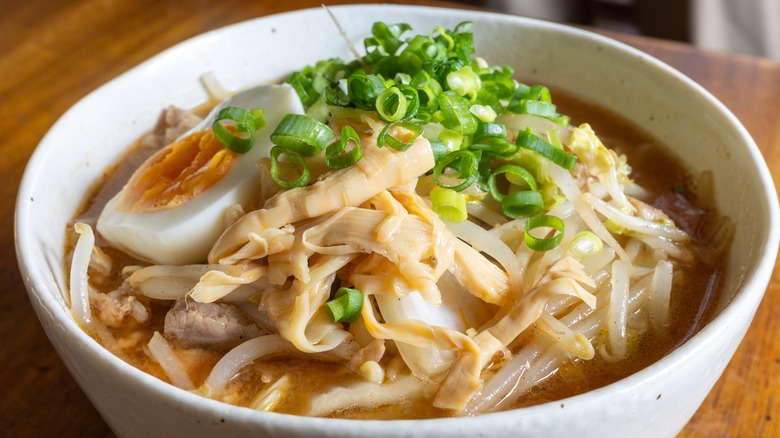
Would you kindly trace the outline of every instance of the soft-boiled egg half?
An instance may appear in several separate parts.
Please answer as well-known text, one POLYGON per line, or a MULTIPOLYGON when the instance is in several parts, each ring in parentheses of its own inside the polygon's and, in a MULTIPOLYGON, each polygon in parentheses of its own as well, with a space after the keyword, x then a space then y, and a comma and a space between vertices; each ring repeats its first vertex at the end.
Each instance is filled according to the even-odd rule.
POLYGON ((197 126, 150 157, 133 175, 119 193, 107 203, 97 222, 97 229, 104 238, 132 255, 157 264, 191 264, 205 261, 211 247, 222 232, 225 212, 233 204, 244 204, 256 197, 260 186, 255 166, 258 159, 269 155, 272 146, 270 136, 284 115, 291 113, 303 114, 303 107, 295 91, 289 85, 263 85, 239 93, 221 103, 197 126), (259 108, 264 110, 265 125, 255 132, 252 149, 245 153, 240 153, 227 149, 214 135, 211 127, 220 109, 230 106, 248 110, 259 108))

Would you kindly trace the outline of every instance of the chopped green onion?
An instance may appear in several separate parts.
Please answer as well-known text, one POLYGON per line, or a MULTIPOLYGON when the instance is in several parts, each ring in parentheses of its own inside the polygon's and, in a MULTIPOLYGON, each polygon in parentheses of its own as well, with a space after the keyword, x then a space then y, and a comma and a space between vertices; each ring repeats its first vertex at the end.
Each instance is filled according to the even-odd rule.
POLYGON ((315 155, 321 152, 325 147, 336 135, 328 126, 310 117, 299 114, 287 114, 282 119, 270 137, 271 141, 275 144, 285 149, 305 157, 315 155))
POLYGON ((366 73, 362 71, 357 71, 348 77, 347 84, 348 95, 351 103, 359 108, 367 110, 374 110, 376 99, 386 88, 384 81, 380 76, 366 73))
POLYGON ((253 145, 255 131, 261 128, 265 125, 264 117, 264 110, 259 108, 250 110, 234 107, 226 107, 220 110, 212 125, 212 130, 215 137, 227 148, 239 153, 244 153, 250 150, 253 145), (222 121, 232 121, 234 131, 229 130, 222 121))
POLYGON ((363 294, 360 290, 352 288, 341 287, 337 291, 333 299, 327 302, 323 305, 327 314, 328 314, 333 322, 338 323, 343 322, 352 323, 356 322, 361 312, 363 305, 363 294))
POLYGON ((399 151, 404 151, 408 149, 422 132, 421 126, 417 124, 403 120, 399 120, 388 124, 384 127, 377 138, 377 147, 382 147, 388 145, 399 151), (401 128, 400 133, 398 128, 401 128))
POLYGON ((524 241, 530 249, 537 251, 547 251, 553 249, 559 245, 564 235, 564 221, 557 217, 550 215, 539 215, 530 218, 525 222, 524 229, 524 241), (530 233, 533 229, 547 227, 552 228, 557 231, 553 237, 547 238, 537 238, 530 233))
POLYGON ((447 61, 447 49, 441 45, 438 44, 429 37, 418 35, 407 40, 407 46, 400 54, 398 58, 399 69, 410 74, 418 71, 422 69, 423 65, 433 65, 447 61))
POLYGON ((346 124, 342 129, 340 138, 329 145, 325 151, 327 168, 336 169, 342 169, 350 166, 358 162, 362 157, 362 149, 360 139, 354 128, 346 124), (353 142, 353 147, 349 152, 344 152, 349 141, 353 142))
POLYGON ((524 84, 519 84, 514 93, 510 105, 511 106, 517 105, 522 100, 529 100, 547 102, 551 102, 551 95, 549 91, 546 87, 539 85, 535 85, 531 87, 524 84))
POLYGON ((558 148, 563 149, 563 145, 560 139, 560 137, 557 129, 550 128, 552 129, 547 130, 546 134, 549 143, 558 148))
POLYGON ((543 86, 539 85, 535 85, 530 88, 527 97, 527 99, 537 100, 543 102, 551 102, 551 95, 549 89, 543 86))
POLYGON ((481 82, 479 76, 472 70, 470 66, 464 66, 458 70, 447 75, 446 80, 449 89, 461 96, 470 95, 476 97, 478 91, 481 86, 481 82))
POLYGON ((440 139, 436 138, 430 138, 429 141, 433 154, 434 158, 434 162, 437 162, 451 151, 440 139))
POLYGON ((345 107, 349 105, 350 101, 349 97, 339 83, 339 85, 330 86, 326 88, 325 93, 325 103, 330 106, 341 107, 345 107))
POLYGON ((473 136, 474 141, 475 143, 486 138, 501 138, 506 139, 507 135, 506 127, 501 123, 489 122, 479 124, 473 136))
POLYGON ((376 109, 378 114, 381 119, 387 122, 393 122, 402 119, 406 112, 408 104, 405 96, 398 87, 390 87, 379 94, 376 100, 376 109))
POLYGON ((519 102, 519 104, 511 110, 520 114, 528 114, 548 118, 553 118, 557 116, 556 105, 549 102, 530 100, 524 99, 519 102))
POLYGON ((509 157, 513 156, 518 150, 518 146, 506 140, 506 138, 494 137, 487 137, 470 145, 468 149, 482 151, 496 156, 509 157))
POLYGON ((271 177, 275 183, 284 189, 287 190, 294 188, 303 187, 307 185, 311 177, 309 169, 303 157, 296 153, 287 150, 279 146, 275 146, 270 150, 271 167, 270 171, 271 177), (296 180, 289 182, 282 180, 280 176, 280 170, 279 156, 285 154, 291 163, 297 164, 301 167, 300 176, 296 180))
POLYGON ((418 91, 421 110, 431 113, 438 108, 438 97, 441 92, 442 94, 442 88, 438 81, 427 72, 424 70, 418 70, 411 79, 410 86, 418 91))
POLYGON ((497 71, 479 75, 484 89, 491 92, 497 96, 498 98, 505 99, 511 98, 515 89, 515 84, 512 79, 513 71, 509 68, 508 72, 497 71))
POLYGON ((518 84, 517 88, 515 89, 513 94, 506 107, 507 110, 517 113, 517 110, 522 100, 527 100, 530 89, 530 87, 524 84, 518 84))
POLYGON ((410 25, 403 23, 389 25, 383 22, 375 22, 372 27, 372 37, 366 38, 364 42, 367 54, 374 51, 371 49, 378 50, 383 55, 394 55, 404 42, 400 37, 404 32, 412 29, 410 25))
POLYGON ((383 91, 376 99, 376 109, 379 116, 384 121, 391 122, 412 117, 416 114, 419 108, 419 97, 416 90, 412 87, 400 84, 391 87, 383 91))
POLYGON ((560 115, 556 114, 556 117, 548 118, 555 123, 564 127, 568 127, 570 123, 570 117, 567 115, 560 115))
POLYGON ((470 135, 475 133, 478 125, 478 120, 470 111, 470 103, 464 98, 452 91, 446 91, 439 96, 439 105, 442 115, 442 124, 446 127, 465 135, 470 135))
POLYGON ((406 97, 408 104, 405 114, 403 117, 405 119, 409 119, 416 116, 420 108, 420 101, 419 94, 416 89, 410 86, 401 84, 397 84, 396 87, 399 88, 406 97))
POLYGON ((301 72, 295 72, 287 79, 286 83, 290 84, 298 95, 303 105, 306 107, 310 106, 318 100, 320 96, 327 86, 329 82, 325 77, 320 74, 309 78, 301 72))
POLYGON ((516 144, 522 147, 530 150, 544 157, 558 165, 570 171, 574 168, 577 160, 576 156, 566 152, 562 149, 556 147, 533 134, 530 129, 519 132, 516 140, 516 144))
POLYGON ((497 115, 495 110, 491 106, 481 105, 472 105, 470 108, 470 112, 479 119, 482 123, 488 123, 492 122, 496 119, 497 115))
POLYGON ((507 194, 501 199, 502 209, 505 216, 515 218, 529 217, 538 213, 543 209, 544 205, 543 199, 541 193, 537 191, 518 191, 507 194))
POLYGON ((440 26, 436 26, 433 30, 432 34, 438 32, 439 35, 436 38, 436 40, 445 44, 446 48, 450 51, 454 48, 455 44, 454 38, 450 34, 446 29, 440 26))
POLYGON ((441 187, 451 189, 457 192, 461 191, 469 187, 478 178, 478 172, 479 160, 476 154, 464 149, 451 152, 437 162, 433 170, 433 179, 435 184, 441 187), (440 178, 445 169, 452 164, 458 164, 459 178, 463 181, 453 186, 448 186, 441 183, 440 178))
POLYGON ((431 121, 432 117, 431 113, 422 110, 418 110, 414 117, 414 120, 420 124, 423 125, 427 124, 431 121))
POLYGON ((466 206, 466 199, 465 195, 448 188, 436 187, 431 190, 430 195, 433 211, 443 220, 447 222, 464 222, 468 217, 466 206))
POLYGON ((488 181, 489 191, 492 197, 497 201, 501 202, 506 195, 499 190, 497 186, 496 177, 501 174, 506 174, 505 176, 512 184, 519 185, 521 180, 533 191, 537 191, 537 183, 533 176, 524 168, 516 165, 508 164, 504 164, 491 173, 488 181), (514 177, 514 179, 510 181, 510 177, 514 177))
POLYGON ((475 51, 473 42, 472 23, 469 21, 464 21, 457 25, 450 34, 454 42, 454 45, 451 50, 459 58, 468 60, 475 51))
POLYGON ((582 260, 589 256, 603 250, 603 241, 596 235, 589 231, 582 231, 575 235, 575 236, 568 245, 568 252, 572 254, 576 259, 582 260))
POLYGON ((325 123, 329 120, 331 115, 329 107, 325 101, 325 96, 321 95, 319 99, 306 109, 305 114, 310 117, 320 122, 325 123))
POLYGON ((462 148, 464 141, 464 135, 454 131, 447 129, 443 129, 439 135, 439 139, 443 142, 450 151, 454 151, 462 148))
POLYGON ((504 106, 498 96, 491 91, 483 87, 478 91, 476 102, 485 106, 489 106, 498 114, 504 110, 504 106))
POLYGON ((394 81, 401 84, 408 85, 410 84, 412 79, 410 75, 405 73, 399 72, 394 76, 394 81))

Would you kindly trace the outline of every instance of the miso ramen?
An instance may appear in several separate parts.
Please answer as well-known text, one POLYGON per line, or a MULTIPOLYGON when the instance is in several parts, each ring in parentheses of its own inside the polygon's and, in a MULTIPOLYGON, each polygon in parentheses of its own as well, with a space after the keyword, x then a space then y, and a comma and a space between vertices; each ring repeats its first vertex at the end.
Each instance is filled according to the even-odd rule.
POLYGON ((291 74, 283 84, 262 86, 227 94, 211 79, 204 81, 214 100, 196 111, 167 107, 155 129, 138 140, 89 195, 69 232, 70 305, 75 319, 108 350, 132 365, 178 387, 219 401, 260 410, 309 416, 385 419, 467 416, 537 404, 586 392, 623 378, 658 360, 701 328, 709 320, 733 226, 713 210, 711 176, 690 174, 650 135, 608 111, 577 99, 577 95, 522 82, 508 66, 491 66, 475 53, 470 23, 414 36, 406 24, 375 23, 358 60, 325 59, 291 74))

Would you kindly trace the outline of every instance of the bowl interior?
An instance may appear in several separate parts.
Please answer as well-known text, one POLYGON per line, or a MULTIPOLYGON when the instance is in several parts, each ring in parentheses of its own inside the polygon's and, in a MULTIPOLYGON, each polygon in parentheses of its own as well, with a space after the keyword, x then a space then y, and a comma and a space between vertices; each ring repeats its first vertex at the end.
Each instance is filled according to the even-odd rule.
MULTIPOLYGON (((662 142, 670 146, 694 174, 705 169, 714 171, 717 206, 738 225, 723 286, 727 302, 747 293, 744 286, 758 270, 771 271, 773 251, 766 246, 777 248, 777 234, 770 225, 776 218, 776 197, 767 169, 751 139, 733 116, 707 93, 677 72, 644 54, 604 38, 578 30, 510 16, 438 9, 383 6, 334 7, 333 11, 358 48, 370 31, 368 17, 380 17, 384 22, 409 22, 417 33, 429 32, 434 24, 449 28, 465 20, 473 21, 477 53, 491 64, 507 64, 515 69, 518 80, 528 83, 540 83, 570 92, 620 114, 655 134, 662 142)), ((67 310, 63 274, 64 229, 89 188, 133 140, 152 127, 164 106, 193 107, 207 100, 199 76, 211 71, 227 89, 236 90, 257 83, 277 81, 290 72, 326 56, 352 59, 344 43, 323 10, 316 9, 250 21, 199 36, 162 53, 93 92, 65 114, 42 141, 31 160, 20 189, 17 207, 17 246, 19 261, 31 298, 46 329, 74 332, 87 349, 101 349, 78 329, 67 310), (244 42, 261 40, 263 44, 248 44, 244 42)), ((764 290, 750 292, 754 310, 764 290)))

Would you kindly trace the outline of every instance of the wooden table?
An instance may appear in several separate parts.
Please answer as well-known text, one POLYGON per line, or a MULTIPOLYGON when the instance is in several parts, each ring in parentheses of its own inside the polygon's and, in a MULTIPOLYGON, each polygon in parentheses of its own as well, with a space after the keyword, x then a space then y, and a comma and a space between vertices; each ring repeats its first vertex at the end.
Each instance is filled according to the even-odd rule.
MULTIPOLYGON (((212 29, 254 17, 319 5, 321 1, 193 0, 181 3, 174 0, 75 0, 67 2, 28 0, 21 2, 4 2, 0 10, 0 176, 4 182, 0 188, 1 251, 0 275, 5 285, 0 315, 0 436, 111 436, 111 432, 68 373, 45 336, 30 305, 15 261, 13 234, 13 206, 25 163, 42 136, 63 112, 96 87, 160 51, 190 37, 212 29)), ((757 317, 725 374, 681 435, 687 437, 747 436, 780 436, 780 343, 774 342, 780 331, 780 319, 772 314, 780 305, 780 269, 776 269, 757 317)), ((780 114, 777 104, 780 94, 780 64, 755 58, 704 52, 691 46, 632 36, 614 34, 610 35, 654 55, 689 75, 722 100, 744 123, 757 142, 775 177, 780 181, 780 114)))

